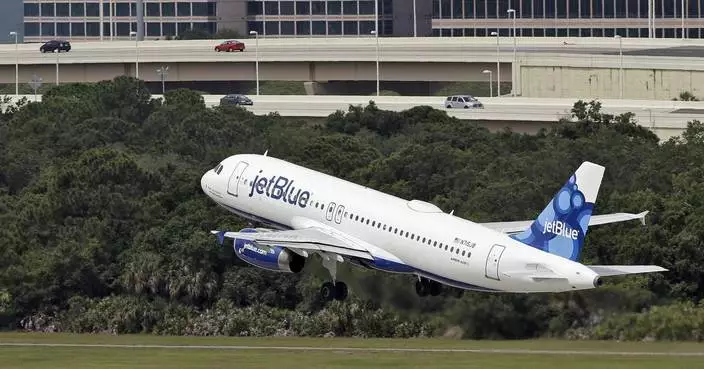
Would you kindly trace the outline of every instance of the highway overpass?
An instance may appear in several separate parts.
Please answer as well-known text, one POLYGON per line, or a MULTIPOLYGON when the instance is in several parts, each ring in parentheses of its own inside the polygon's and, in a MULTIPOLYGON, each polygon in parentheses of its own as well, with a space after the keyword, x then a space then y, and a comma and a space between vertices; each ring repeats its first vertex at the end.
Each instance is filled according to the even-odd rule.
MULTIPOLYGON (((512 38, 454 38, 379 38, 380 79, 384 81, 405 82, 488 82, 488 76, 481 72, 489 68, 497 78, 496 63, 499 59, 501 82, 514 82, 517 95, 527 97, 574 98, 621 98, 620 70, 623 71, 623 98, 638 99, 671 99, 686 90, 698 95, 704 84, 704 64, 700 61, 704 52, 704 40, 572 38, 516 38, 516 57, 514 62, 512 38), (500 50, 497 57, 497 39, 500 50), (618 53, 623 50, 623 59, 618 53)), ((260 39, 257 44, 253 39, 246 40, 247 50, 242 53, 216 53, 212 48, 221 40, 161 41, 122 41, 74 43, 70 53, 43 54, 38 51, 39 44, 20 44, 16 53, 14 45, 0 45, 0 83, 15 83, 15 61, 20 65, 19 80, 25 84, 35 75, 41 76, 46 83, 54 83, 58 65, 60 82, 88 82, 110 79, 118 75, 135 75, 138 60, 140 72, 139 77, 147 81, 158 81, 157 67, 169 65, 168 81, 255 81, 255 60, 260 60, 260 80, 315 82, 346 81, 376 81, 376 38, 366 38, 260 39)), ((311 93, 322 92, 312 87, 311 93)))
MULTIPOLYGON (((548 99, 519 97, 489 98, 480 99, 485 105, 485 109, 444 109, 442 97, 340 96, 318 96, 262 95, 251 97, 255 104, 245 108, 256 114, 267 114, 276 112, 282 116, 295 117, 311 117, 324 118, 338 110, 347 111, 350 105, 366 106, 372 99, 380 109, 399 111, 422 105, 431 106, 445 111, 450 115, 462 120, 473 121, 493 131, 503 130, 507 127, 516 132, 533 134, 538 132, 541 128, 548 128, 561 119, 570 119, 574 99, 548 99)), ((704 121, 704 102, 625 100, 602 100, 602 111, 609 114, 634 113, 639 124, 648 127, 663 140, 680 135, 690 121, 697 120, 704 121)), ((217 106, 222 95, 203 95, 207 106, 217 106)), ((34 95, 19 95, 33 101, 34 95)), ((152 95, 158 99, 162 95, 152 95)), ((41 94, 36 99, 41 100, 41 94)))

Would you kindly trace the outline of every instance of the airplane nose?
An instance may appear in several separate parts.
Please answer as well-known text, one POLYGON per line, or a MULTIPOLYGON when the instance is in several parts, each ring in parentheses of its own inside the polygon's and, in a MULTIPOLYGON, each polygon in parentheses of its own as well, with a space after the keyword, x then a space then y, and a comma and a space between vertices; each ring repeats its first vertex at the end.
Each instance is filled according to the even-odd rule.
POLYGON ((201 181, 201 187, 203 191, 203 192, 207 194, 206 186, 207 184, 207 178, 209 173, 207 172, 202 176, 201 181))

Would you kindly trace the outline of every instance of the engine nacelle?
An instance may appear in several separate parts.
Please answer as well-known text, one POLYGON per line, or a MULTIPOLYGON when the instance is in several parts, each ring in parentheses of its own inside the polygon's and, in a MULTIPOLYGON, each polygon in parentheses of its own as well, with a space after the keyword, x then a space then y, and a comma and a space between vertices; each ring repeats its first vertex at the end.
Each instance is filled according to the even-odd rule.
MULTIPOLYGON (((239 238, 234 239, 234 250, 237 256, 242 260, 254 266, 272 271, 294 273, 299 273, 303 268, 306 261, 305 257, 299 255, 283 247, 277 246, 270 247, 266 246, 261 246, 252 241, 239 238)), ((240 232, 257 233, 256 229, 247 228, 240 230, 240 232)))

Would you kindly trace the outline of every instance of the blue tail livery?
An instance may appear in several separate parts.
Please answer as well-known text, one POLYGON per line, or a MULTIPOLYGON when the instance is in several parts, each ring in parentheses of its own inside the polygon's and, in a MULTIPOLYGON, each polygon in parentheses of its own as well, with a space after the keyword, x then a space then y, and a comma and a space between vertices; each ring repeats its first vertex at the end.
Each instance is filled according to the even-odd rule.
POLYGON ((604 167, 590 162, 584 162, 557 193, 528 229, 511 237, 525 244, 562 257, 575 261, 579 258, 597 196, 604 173, 604 167))

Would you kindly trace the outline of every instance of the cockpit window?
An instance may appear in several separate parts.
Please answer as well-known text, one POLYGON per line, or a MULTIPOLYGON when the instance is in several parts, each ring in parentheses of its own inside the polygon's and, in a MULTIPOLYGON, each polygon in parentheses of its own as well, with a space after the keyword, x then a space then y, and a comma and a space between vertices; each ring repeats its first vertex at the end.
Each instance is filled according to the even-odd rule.
POLYGON ((217 171, 216 173, 219 175, 223 168, 223 165, 220 165, 220 167, 217 171))

